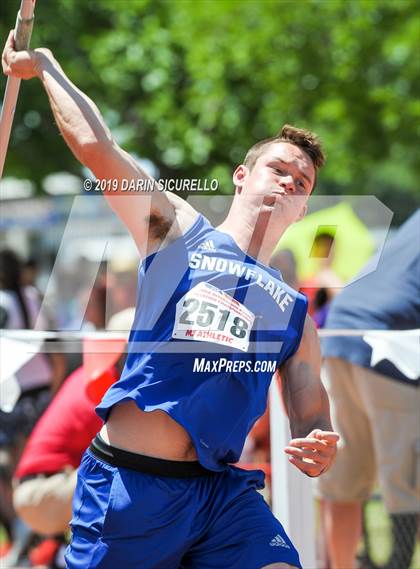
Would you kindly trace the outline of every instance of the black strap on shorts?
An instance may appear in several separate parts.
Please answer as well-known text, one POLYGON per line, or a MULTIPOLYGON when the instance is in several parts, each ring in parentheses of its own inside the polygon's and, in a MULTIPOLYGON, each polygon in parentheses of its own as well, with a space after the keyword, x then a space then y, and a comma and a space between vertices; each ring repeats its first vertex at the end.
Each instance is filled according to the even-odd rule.
POLYGON ((98 433, 93 440, 89 448, 92 454, 101 460, 113 466, 131 469, 145 474, 149 474, 159 476, 179 478, 184 478, 215 474, 216 473, 205 468, 197 461, 175 461, 151 457, 131 452, 114 447, 106 443, 98 433))

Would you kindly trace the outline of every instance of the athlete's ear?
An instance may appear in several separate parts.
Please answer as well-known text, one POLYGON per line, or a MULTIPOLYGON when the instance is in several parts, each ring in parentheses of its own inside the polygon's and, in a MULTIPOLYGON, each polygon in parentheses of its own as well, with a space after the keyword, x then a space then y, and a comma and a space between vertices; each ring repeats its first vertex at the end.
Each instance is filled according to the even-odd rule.
POLYGON ((245 165, 241 164, 242 165, 237 166, 233 174, 233 182, 235 186, 237 193, 241 193, 242 189, 242 187, 249 173, 248 169, 245 165))

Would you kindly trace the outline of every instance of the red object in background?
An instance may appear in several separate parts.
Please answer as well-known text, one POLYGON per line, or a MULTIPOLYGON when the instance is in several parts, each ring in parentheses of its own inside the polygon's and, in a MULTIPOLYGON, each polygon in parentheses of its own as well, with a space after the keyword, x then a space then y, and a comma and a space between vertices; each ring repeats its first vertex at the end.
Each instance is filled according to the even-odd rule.
MULTIPOLYGON (((57 394, 37 424, 26 445, 22 456, 14 475, 15 478, 42 473, 54 473, 64 470, 66 466, 78 468, 83 453, 102 426, 102 420, 95 414, 94 404, 87 394, 86 389, 86 369, 82 366, 73 372, 65 381, 57 394)), ((118 372, 114 367, 107 371, 107 382, 115 382, 118 378, 118 372)))
POLYGON ((12 546, 13 545, 9 542, 6 542, 1 545, 0 546, 0 560, 7 555, 10 550, 12 546))
POLYGON ((48 566, 52 564, 59 549, 61 544, 59 540, 53 538, 49 538, 42 541, 35 547, 30 551, 28 556, 30 561, 33 566, 48 566))
POLYGON ((83 367, 85 370, 85 387, 87 395, 95 405, 99 404, 103 396, 108 389, 117 379, 114 367, 124 350, 126 343, 126 339, 93 339, 85 338, 83 341, 83 367))
POLYGON ((302 284, 299 288, 299 292, 303 294, 307 297, 308 301, 308 313, 311 317, 316 309, 314 305, 316 294, 319 289, 319 285, 315 279, 308 279, 302 283, 302 284))

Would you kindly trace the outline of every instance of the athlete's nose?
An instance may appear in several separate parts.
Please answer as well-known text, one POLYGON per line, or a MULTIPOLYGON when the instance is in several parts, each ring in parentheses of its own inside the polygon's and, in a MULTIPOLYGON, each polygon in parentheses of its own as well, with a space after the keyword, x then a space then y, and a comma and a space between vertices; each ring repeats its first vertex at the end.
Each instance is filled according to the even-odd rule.
POLYGON ((284 175, 280 180, 280 186, 289 192, 294 192, 295 188, 293 177, 290 175, 284 175))

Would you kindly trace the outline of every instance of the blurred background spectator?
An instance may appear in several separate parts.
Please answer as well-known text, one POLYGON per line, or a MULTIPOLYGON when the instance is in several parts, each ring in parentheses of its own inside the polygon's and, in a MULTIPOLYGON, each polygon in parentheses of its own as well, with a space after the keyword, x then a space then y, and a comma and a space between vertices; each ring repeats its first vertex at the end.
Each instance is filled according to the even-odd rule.
POLYGON ((308 309, 314 320, 318 328, 324 327, 330 304, 333 298, 340 290, 343 285, 342 279, 338 276, 333 267, 333 263, 335 258, 335 234, 322 231, 316 234, 310 254, 310 258, 319 260, 319 267, 316 273, 309 279, 301 283, 301 290, 308 296, 309 305, 308 309))
MULTIPOLYGON (((14 486, 13 499, 16 512, 34 534, 50 538, 42 541, 28 553, 33 537, 32 533, 20 534, 11 545, 11 549, 2 560, 2 567, 12 567, 29 559, 34 563, 59 567, 60 548, 65 542, 65 536, 69 529, 72 498, 76 484, 77 470, 83 453, 99 430, 102 424, 94 409, 110 385, 118 379, 125 361, 125 340, 106 339, 102 340, 89 340, 84 341, 83 364, 69 376, 37 424, 27 442, 14 474, 14 486)), ((107 330, 128 334, 134 318, 134 308, 129 308, 111 317, 107 330)))
POLYGON ((387 564, 387 569, 407 569, 410 565, 416 541, 418 516, 420 512, 420 416, 418 330, 420 326, 420 209, 414 214, 386 244, 379 263, 375 270, 376 259, 371 264, 372 272, 348 286, 333 302, 326 322, 329 329, 408 331, 383 336, 367 333, 363 336, 353 337, 345 336, 325 338, 322 343, 325 383, 331 399, 333 425, 341 436, 336 464, 317 481, 322 501, 323 518, 331 569, 343 569, 355 566, 356 554, 362 527, 362 504, 369 499, 377 478, 393 524, 394 550, 387 564))
MULTIPOLYGON (((20 523, 13 510, 11 496, 11 477, 27 438, 37 421, 48 405, 52 396, 58 389, 64 377, 64 360, 60 354, 51 354, 37 353, 15 374, 20 390, 20 395, 12 410, 0 410, 0 521, 10 538, 20 532, 21 528, 13 526, 20 523)), ((0 328, 9 329, 32 329, 36 326, 41 329, 49 329, 49 323, 40 311, 41 301, 38 291, 31 285, 22 285, 22 275, 23 267, 20 258, 10 249, 0 250, 0 328)))

